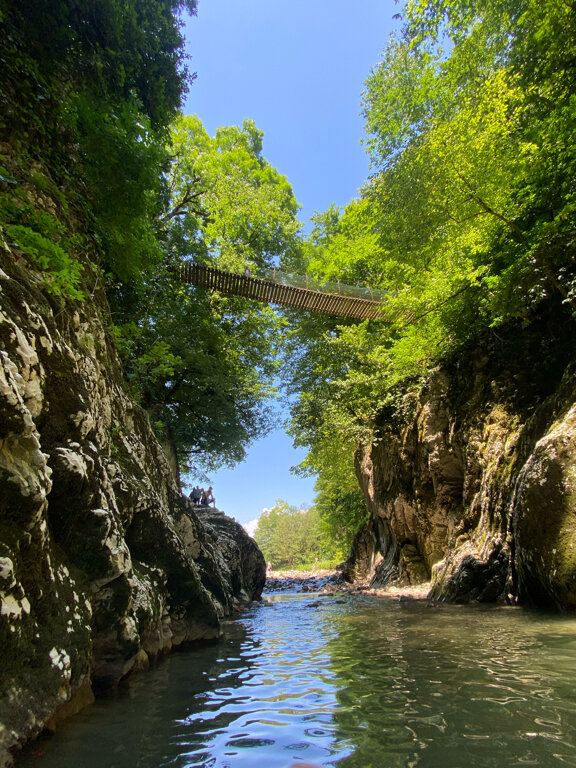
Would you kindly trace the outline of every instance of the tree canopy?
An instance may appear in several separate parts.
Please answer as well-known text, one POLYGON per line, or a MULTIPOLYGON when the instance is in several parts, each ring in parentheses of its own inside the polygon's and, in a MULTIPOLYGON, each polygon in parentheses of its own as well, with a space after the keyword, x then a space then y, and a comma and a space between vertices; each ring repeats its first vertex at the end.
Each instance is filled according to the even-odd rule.
MULTIPOLYGON (((82 233, 72 245, 47 216, 40 216, 27 206, 0 202, 0 213, 4 224, 26 227, 80 259, 97 260, 100 267, 122 279, 137 276, 141 268, 151 267, 160 258, 154 223, 162 205, 163 185, 162 171, 168 163, 167 131, 180 106, 182 96, 192 78, 186 69, 178 13, 183 10, 195 12, 196 0, 94 0, 89 3, 78 0, 32 0, 24 5, 5 0, 0 0, 0 21, 3 35, 2 68, 0 75, 0 140, 9 144, 18 157, 24 178, 10 182, 30 183, 29 168, 42 164, 44 180, 63 207, 83 221, 82 233)), ((59 270, 52 258, 52 270, 59 270)), ((15 189, 8 190, 13 199, 15 189)))
POLYGON ((295 341, 287 346, 286 373, 291 391, 300 393, 292 411, 291 431, 297 442, 311 447, 304 465, 320 474, 318 503, 329 505, 339 481, 336 465, 343 477, 353 478, 354 446, 377 439, 377 414, 402 415, 414 408, 411 390, 437 361, 449 359, 509 321, 528 323, 544 302, 560 313, 574 312, 576 280, 574 253, 575 101, 574 4, 563 0, 408 0, 403 7, 404 31, 391 39, 366 82, 362 101, 373 172, 358 196, 342 210, 333 209, 317 216, 309 240, 300 252, 301 266, 320 278, 364 283, 386 291, 387 322, 346 325, 300 321, 292 332, 295 341))
POLYGON ((164 254, 162 263, 139 284, 119 283, 112 301, 118 339, 124 354, 125 374, 134 394, 153 415, 160 431, 178 451, 182 466, 208 469, 241 461, 250 442, 266 433, 273 423, 271 402, 274 397, 278 350, 282 320, 273 310, 240 298, 231 299, 180 283, 179 268, 187 259, 239 270, 247 264, 255 271, 270 266, 273 260, 294 246, 300 226, 296 218, 298 207, 288 183, 262 156, 262 132, 249 120, 241 127, 223 127, 211 138, 196 116, 180 116, 173 126, 171 137, 171 162, 166 179, 169 192, 166 207, 157 220, 158 236, 164 254))

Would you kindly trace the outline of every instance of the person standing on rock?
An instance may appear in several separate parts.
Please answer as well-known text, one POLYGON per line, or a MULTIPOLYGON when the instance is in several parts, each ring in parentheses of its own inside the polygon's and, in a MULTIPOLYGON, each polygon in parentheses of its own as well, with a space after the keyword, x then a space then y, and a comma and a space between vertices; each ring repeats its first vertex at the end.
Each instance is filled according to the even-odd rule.
POLYGON ((203 492, 201 503, 204 506, 209 506, 211 503, 215 508, 215 498, 212 491, 212 486, 209 486, 208 490, 203 492))

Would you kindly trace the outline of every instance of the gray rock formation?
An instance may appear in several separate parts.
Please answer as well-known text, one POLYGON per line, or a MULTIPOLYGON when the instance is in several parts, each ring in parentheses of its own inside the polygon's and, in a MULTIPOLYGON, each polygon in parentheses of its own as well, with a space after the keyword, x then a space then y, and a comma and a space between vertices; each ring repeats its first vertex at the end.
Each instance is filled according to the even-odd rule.
POLYGON ((218 572, 224 576, 224 582, 228 589, 228 602, 235 607, 260 597, 266 581, 266 565, 264 557, 256 543, 235 521, 218 510, 204 507, 198 509, 198 516, 209 540, 212 544, 214 556, 218 565, 218 572))
POLYGON ((20 256, 0 249, 0 649, 0 766, 11 749, 92 700, 94 690, 107 688, 172 648, 218 638, 220 618, 231 613, 238 603, 259 597, 265 577, 264 561, 239 525, 222 516, 204 527, 191 503, 181 494, 165 455, 150 428, 146 414, 132 403, 124 391, 116 352, 105 330, 108 324, 106 300, 97 291, 90 301, 72 304, 43 290, 40 278, 20 256))
POLYGON ((357 472, 371 514, 367 525, 358 533, 345 573, 347 579, 375 585, 431 583, 431 598, 460 602, 510 600, 564 609, 576 609, 576 495, 576 376, 569 347, 570 332, 560 319, 557 325, 544 316, 532 328, 501 331, 496 344, 481 351, 475 349, 462 357, 458 366, 440 368, 433 373, 424 388, 413 394, 411 408, 381 415, 376 443, 357 454, 357 472))

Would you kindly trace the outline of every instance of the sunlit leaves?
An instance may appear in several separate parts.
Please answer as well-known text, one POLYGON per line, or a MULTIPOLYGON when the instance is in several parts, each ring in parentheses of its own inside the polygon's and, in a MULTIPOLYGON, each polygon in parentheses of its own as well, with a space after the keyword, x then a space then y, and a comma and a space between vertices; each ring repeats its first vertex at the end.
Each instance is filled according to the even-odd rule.
POLYGON ((390 40, 379 63, 368 78, 362 99, 374 172, 360 195, 341 211, 332 209, 318 216, 305 254, 309 268, 317 277, 363 283, 386 291, 385 322, 362 324, 354 328, 301 324, 299 334, 308 354, 291 355, 289 368, 295 391, 300 377, 304 391, 293 409, 292 432, 298 442, 311 446, 305 465, 320 473, 321 500, 333 499, 333 461, 342 473, 350 472, 353 443, 377 439, 375 414, 404 408, 402 394, 442 359, 456 357, 464 345, 476 344, 497 325, 519 317, 527 323, 541 302, 576 308, 576 144, 576 78, 575 7, 564 0, 409 0, 404 6, 404 33, 390 40), (344 446, 344 456, 334 448, 344 446))
POLYGON ((329 219, 325 215, 316 217, 316 226, 310 235, 314 246, 309 252, 309 259, 308 269, 309 273, 322 279, 350 284, 373 284, 379 277, 373 273, 374 257, 379 247, 378 235, 373 226, 373 219, 366 200, 359 199, 352 202, 347 206, 342 215, 335 209, 329 209, 329 219))
POLYGON ((126 324, 122 335, 126 376, 143 405, 155 415, 155 423, 163 426, 164 435, 177 450, 183 468, 211 469, 243 460, 248 445, 273 427, 272 401, 276 394, 277 354, 284 320, 273 310, 242 298, 230 298, 179 283, 178 270, 183 260, 207 261, 241 272, 246 264, 256 272, 295 245, 299 224, 296 219, 297 205, 287 181, 262 157, 262 134, 250 120, 241 127, 224 127, 210 138, 198 117, 181 117, 174 126, 171 145, 172 161, 166 180, 170 195, 165 210, 158 219, 158 237, 164 251, 163 265, 147 278, 147 289, 137 302, 114 305, 126 324))
POLYGON ((332 560, 337 552, 325 534, 318 511, 314 507, 300 510, 279 499, 271 509, 265 510, 259 519, 254 536, 262 551, 266 560, 275 568, 290 567, 306 564, 311 565, 332 560))
POLYGON ((242 271, 246 264, 255 270, 268 267, 288 249, 292 247, 300 225, 296 219, 298 207, 288 181, 262 157, 262 134, 252 121, 246 120, 241 128, 233 127, 219 128, 214 137, 209 137, 198 117, 182 116, 175 125, 172 136, 174 161, 170 176, 173 203, 172 228, 180 233, 181 244, 188 240, 192 246, 189 253, 202 261, 208 259, 223 268, 242 271))
POLYGON ((425 51, 414 52, 405 42, 392 39, 385 51, 382 61, 373 71, 366 84, 367 88, 363 95, 364 111, 369 138, 367 144, 378 165, 386 157, 386 162, 391 163, 400 151, 406 148, 426 127, 432 115, 434 91, 438 73, 438 67, 434 57, 425 51))

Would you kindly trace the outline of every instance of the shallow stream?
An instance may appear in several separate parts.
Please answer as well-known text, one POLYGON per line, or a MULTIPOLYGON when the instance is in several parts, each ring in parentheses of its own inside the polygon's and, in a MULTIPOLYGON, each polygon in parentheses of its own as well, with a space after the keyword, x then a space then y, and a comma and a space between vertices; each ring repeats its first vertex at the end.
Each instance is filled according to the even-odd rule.
POLYGON ((220 768, 284 768, 300 762, 343 768, 433 767, 576 766, 576 619, 505 608, 442 605, 429 607, 425 601, 401 601, 366 595, 325 596, 286 594, 269 597, 270 605, 258 605, 227 626, 223 643, 172 656, 148 673, 138 676, 113 699, 102 700, 65 723, 53 737, 37 741, 17 763, 17 768, 186 768, 193 765, 220 768))

